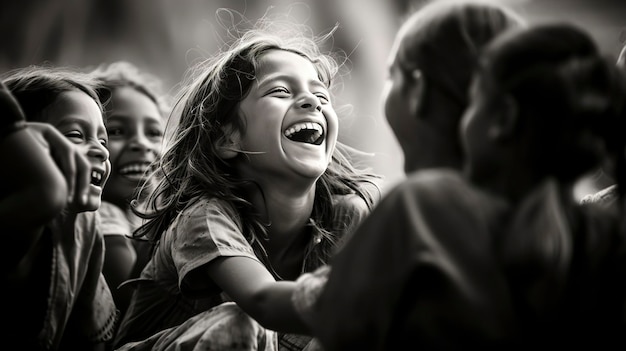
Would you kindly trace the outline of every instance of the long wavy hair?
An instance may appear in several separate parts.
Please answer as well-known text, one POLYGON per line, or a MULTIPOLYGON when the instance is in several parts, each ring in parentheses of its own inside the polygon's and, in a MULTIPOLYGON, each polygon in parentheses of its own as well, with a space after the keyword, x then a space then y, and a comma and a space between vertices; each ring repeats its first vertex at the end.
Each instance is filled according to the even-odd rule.
MULTIPOLYGON (((318 37, 307 35, 306 26, 285 22, 262 20, 254 28, 246 31, 218 54, 192 68, 189 83, 184 85, 172 111, 171 119, 179 120, 177 126, 153 176, 158 178, 156 187, 148 197, 143 211, 139 211, 136 202, 133 207, 135 212, 148 221, 133 234, 138 237, 144 236, 154 242, 158 241, 163 233, 181 211, 200 198, 218 198, 235 208, 245 236, 255 249, 262 249, 262 241, 267 239, 267 225, 257 214, 251 203, 242 194, 242 189, 249 187, 251 181, 239 178, 230 161, 219 157, 218 149, 228 137, 228 129, 245 133, 245 127, 238 115, 239 104, 247 95, 254 80, 260 57, 269 50, 284 50, 298 54, 306 58, 316 67, 320 80, 330 88, 334 78, 340 70, 337 60, 329 54, 322 54, 319 44, 330 37, 332 33, 318 37)), ((330 165, 317 182, 312 221, 329 240, 323 241, 335 243, 335 233, 341 230, 346 223, 335 223, 332 196, 338 194, 355 194, 361 197, 371 208, 380 194, 377 184, 378 177, 366 169, 357 168, 350 157, 356 150, 338 142, 330 165)), ((330 245, 319 258, 323 262, 332 249, 330 245)))

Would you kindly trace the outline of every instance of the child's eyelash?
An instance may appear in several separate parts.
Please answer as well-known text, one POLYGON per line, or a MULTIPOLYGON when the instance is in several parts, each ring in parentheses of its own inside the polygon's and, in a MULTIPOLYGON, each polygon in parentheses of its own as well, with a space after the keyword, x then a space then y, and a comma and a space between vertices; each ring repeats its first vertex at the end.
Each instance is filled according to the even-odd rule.
POLYGON ((323 94, 319 93, 321 94, 316 94, 316 96, 324 102, 329 102, 330 100, 330 99, 327 95, 323 94))
POLYGON ((81 132, 79 131, 70 131, 66 133, 65 134, 66 137, 79 138, 83 136, 81 132))
MULTIPOLYGON (((286 88, 282 87, 278 87, 269 91, 269 94, 281 93, 285 93, 288 94, 291 92, 286 88)), ((324 93, 314 93, 314 94, 317 98, 321 100, 322 103, 326 103, 330 102, 330 98, 324 93)))
POLYGON ((280 92, 285 93, 289 93, 289 92, 286 88, 282 87, 278 87, 280 88, 276 88, 270 91, 270 93, 275 93, 280 92))

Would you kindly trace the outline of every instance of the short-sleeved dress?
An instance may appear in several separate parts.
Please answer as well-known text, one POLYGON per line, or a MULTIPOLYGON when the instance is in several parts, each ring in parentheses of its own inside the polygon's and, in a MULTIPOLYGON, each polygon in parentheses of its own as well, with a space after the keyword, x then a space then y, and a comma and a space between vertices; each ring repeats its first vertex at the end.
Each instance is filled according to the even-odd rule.
POLYGON ((34 243, 18 265, 5 275, 5 302, 4 317, 7 321, 2 329, 6 340, 14 340, 21 349, 38 350, 83 349, 89 345, 106 342, 112 339, 117 316, 117 310, 114 304, 111 293, 101 273, 104 255, 103 237, 97 230, 96 212, 85 212, 77 214, 61 215, 46 227, 40 239, 34 243))
MULTIPOLYGON (((205 275, 193 275, 196 269, 219 257, 228 256, 241 256, 262 262, 242 232, 242 226, 234 209, 226 203, 218 199, 202 199, 181 212, 166 232, 161 237, 153 257, 143 271, 139 279, 134 298, 120 326, 115 345, 119 346, 127 342, 145 339, 164 329, 180 325, 195 315, 227 301, 219 287, 207 280, 205 275)), ((370 211, 362 199, 355 195, 344 195, 334 197, 335 221, 344 224, 341 233, 335 233, 338 239, 351 232, 370 211)), ((329 245, 312 224, 309 254, 316 252, 321 245, 329 245)), ((319 262, 308 260, 306 256, 303 265, 303 272, 311 271, 320 266, 319 262)))

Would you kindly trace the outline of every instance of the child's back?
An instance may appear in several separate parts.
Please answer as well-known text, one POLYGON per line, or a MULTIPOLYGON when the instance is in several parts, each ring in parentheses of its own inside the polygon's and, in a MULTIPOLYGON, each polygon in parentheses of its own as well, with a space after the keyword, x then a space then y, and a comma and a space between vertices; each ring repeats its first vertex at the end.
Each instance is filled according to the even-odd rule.
POLYGON ((580 206, 572 196, 573 181, 608 158, 617 161, 618 194, 624 182, 624 124, 626 120, 626 77, 601 56, 591 38, 582 30, 566 25, 545 25, 509 32, 498 37, 486 49, 470 92, 471 103, 461 122, 461 138, 466 157, 464 174, 434 170, 419 172, 390 192, 359 228, 351 242, 333 259, 333 270, 311 316, 313 327, 326 349, 395 349, 407 344, 421 349, 458 349, 462 347, 489 349, 570 348, 579 347, 624 348, 623 330, 626 324, 623 308, 626 297, 626 250, 622 214, 599 206, 580 206))

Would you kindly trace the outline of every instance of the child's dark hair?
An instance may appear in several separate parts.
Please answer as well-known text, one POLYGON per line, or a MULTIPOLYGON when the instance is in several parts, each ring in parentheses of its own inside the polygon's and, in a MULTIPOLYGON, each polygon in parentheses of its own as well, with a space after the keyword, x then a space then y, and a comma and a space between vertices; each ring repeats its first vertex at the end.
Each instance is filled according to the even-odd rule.
POLYGON ((498 34, 508 29, 522 26, 526 23, 521 17, 508 8, 497 3, 478 0, 438 0, 426 2, 415 14, 408 18, 404 26, 406 38, 398 51, 399 62, 407 74, 418 68, 428 80, 428 84, 436 85, 456 103, 462 112, 468 104, 467 88, 470 84, 474 67, 477 62, 480 49, 498 34))
POLYGON ((437 0, 427 2, 408 18, 403 26, 403 40, 398 48, 397 60, 405 75, 409 78, 417 69, 429 88, 425 89, 420 110, 429 109, 432 91, 437 90, 449 99, 449 109, 454 109, 455 113, 451 113, 449 119, 439 115, 433 122, 443 126, 451 138, 450 142, 460 157, 462 148, 460 141, 452 137, 457 135, 458 124, 469 103, 468 90, 480 51, 491 39, 508 29, 526 26, 523 18, 505 6, 492 1, 470 0, 437 0))
MULTIPOLYGON (((147 212, 137 214, 149 221, 135 232, 136 236, 145 236, 156 241, 181 211, 191 203, 202 197, 216 197, 232 205, 239 212, 244 234, 257 250, 256 242, 266 239, 266 224, 257 215, 250 202, 240 195, 241 189, 250 186, 250 181, 236 178, 236 173, 228 160, 219 158, 219 148, 224 142, 229 130, 245 131, 245 126, 238 117, 237 109, 241 100, 247 95, 254 80, 260 56, 269 50, 284 50, 298 54, 310 60, 317 69, 320 80, 330 87, 332 78, 338 73, 338 65, 332 57, 321 53, 316 38, 307 36, 308 31, 300 24, 295 27, 293 23, 262 19, 256 26, 236 39, 232 44, 212 58, 195 67, 199 74, 186 85, 173 109, 172 117, 177 118, 179 123, 169 146, 162 156, 157 173, 160 178, 156 187, 148 199, 147 212)), ((317 182, 316 196, 312 219, 327 237, 333 242, 334 234, 340 230, 332 221, 333 207, 331 195, 353 193, 363 198, 369 206, 373 206, 376 187, 365 186, 364 183, 373 184, 376 178, 366 170, 358 170, 350 163, 346 153, 347 147, 338 144, 329 167, 317 182)), ((328 257, 319 257, 322 261, 328 257)))
POLYGON ((624 74, 616 66, 613 59, 602 56, 590 35, 577 27, 564 23, 537 25, 531 29, 507 33, 496 39, 485 52, 482 73, 495 83, 495 89, 510 96, 516 101, 519 112, 521 127, 532 133, 533 143, 532 158, 537 161, 535 168, 544 172, 543 176, 554 176, 562 181, 571 182, 586 172, 601 165, 606 159, 607 153, 615 160, 620 186, 626 180, 624 155, 626 139, 626 82, 624 74))
POLYGON ((97 83, 87 75, 76 70, 66 67, 40 66, 35 65, 9 71, 1 77, 3 81, 20 104, 28 121, 45 122, 44 117, 41 112, 56 100, 61 93, 73 91, 80 91, 85 93, 91 97, 98 105, 102 112, 102 106, 100 100, 96 92, 97 83))

